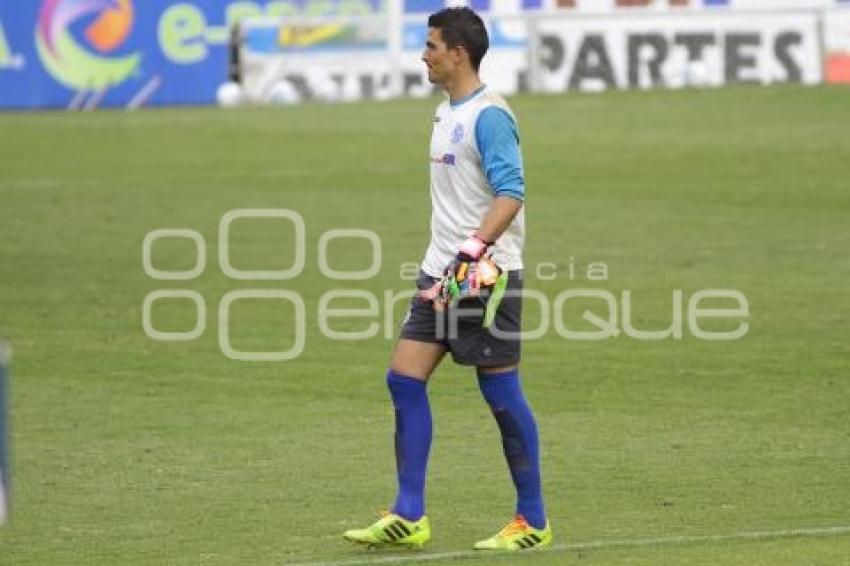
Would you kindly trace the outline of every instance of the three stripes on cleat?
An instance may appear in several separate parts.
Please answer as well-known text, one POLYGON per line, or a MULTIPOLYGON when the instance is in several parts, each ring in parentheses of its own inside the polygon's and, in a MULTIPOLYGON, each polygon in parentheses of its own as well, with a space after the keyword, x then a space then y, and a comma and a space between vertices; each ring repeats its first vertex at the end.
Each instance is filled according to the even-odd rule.
POLYGON ((516 540, 516 544, 525 549, 529 549, 535 546, 543 540, 535 534, 530 534, 520 539, 516 540))
POLYGON ((409 536, 411 533, 407 526, 400 522, 399 520, 388 525, 383 529, 384 533, 388 538, 391 543, 399 539, 409 536))

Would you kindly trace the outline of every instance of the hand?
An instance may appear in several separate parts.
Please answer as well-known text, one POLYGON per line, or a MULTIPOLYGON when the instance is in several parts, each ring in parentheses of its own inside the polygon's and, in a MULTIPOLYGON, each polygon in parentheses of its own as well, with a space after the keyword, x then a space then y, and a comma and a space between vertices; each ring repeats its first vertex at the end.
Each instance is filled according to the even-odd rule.
POLYGON ((492 244, 474 234, 462 243, 456 256, 443 271, 443 276, 431 288, 420 291, 418 295, 421 300, 433 303, 435 310, 441 311, 448 307, 455 299, 480 296, 481 290, 492 286, 501 274, 501 270, 489 257, 481 259, 492 244))
POLYGON ((444 271, 444 277, 452 275, 458 284, 463 283, 469 275, 472 267, 479 260, 483 257, 492 243, 484 240, 477 234, 474 234, 462 243, 454 260, 448 265, 444 271))
POLYGON ((465 262, 467 263, 479 260, 485 253, 489 247, 493 245, 493 242, 488 242, 483 239, 477 234, 473 234, 472 236, 462 243, 457 254, 456 259, 457 262, 465 262))
POLYGON ((455 260, 446 268, 443 278, 435 285, 434 290, 437 296, 433 301, 435 310, 443 310, 458 300, 470 297, 481 297, 486 301, 490 291, 502 275, 502 270, 487 256, 478 261, 470 262, 459 262, 455 260))

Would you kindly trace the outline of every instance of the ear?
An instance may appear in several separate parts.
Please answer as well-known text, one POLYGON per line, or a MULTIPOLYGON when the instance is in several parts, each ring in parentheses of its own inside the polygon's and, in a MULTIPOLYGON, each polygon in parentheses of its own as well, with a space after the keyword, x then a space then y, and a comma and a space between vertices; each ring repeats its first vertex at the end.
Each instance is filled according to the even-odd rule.
POLYGON ((459 45, 451 49, 452 55, 455 63, 461 63, 464 59, 469 60, 468 54, 465 48, 459 45))

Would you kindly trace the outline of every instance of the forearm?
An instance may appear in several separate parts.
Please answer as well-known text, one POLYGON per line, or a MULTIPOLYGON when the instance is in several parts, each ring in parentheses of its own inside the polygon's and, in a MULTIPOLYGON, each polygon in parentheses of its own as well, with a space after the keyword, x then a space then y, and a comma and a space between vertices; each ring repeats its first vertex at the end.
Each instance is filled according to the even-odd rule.
POLYGON ((477 231, 477 236, 482 240, 486 242, 495 242, 510 225, 523 206, 523 202, 517 199, 509 197, 502 196, 495 198, 492 202, 477 231))

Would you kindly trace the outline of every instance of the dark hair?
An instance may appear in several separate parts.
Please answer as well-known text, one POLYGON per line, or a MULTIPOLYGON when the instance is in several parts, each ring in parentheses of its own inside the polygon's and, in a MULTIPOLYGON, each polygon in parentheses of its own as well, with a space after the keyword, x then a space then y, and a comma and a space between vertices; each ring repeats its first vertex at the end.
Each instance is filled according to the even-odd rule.
POLYGON ((467 51, 473 69, 478 72, 481 61, 489 48, 489 40, 487 31, 481 18, 472 9, 465 7, 454 7, 441 10, 429 16, 427 23, 429 27, 440 29, 443 40, 449 48, 461 46, 467 51))

